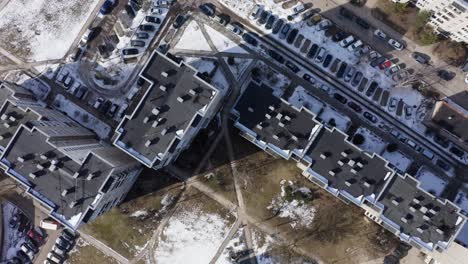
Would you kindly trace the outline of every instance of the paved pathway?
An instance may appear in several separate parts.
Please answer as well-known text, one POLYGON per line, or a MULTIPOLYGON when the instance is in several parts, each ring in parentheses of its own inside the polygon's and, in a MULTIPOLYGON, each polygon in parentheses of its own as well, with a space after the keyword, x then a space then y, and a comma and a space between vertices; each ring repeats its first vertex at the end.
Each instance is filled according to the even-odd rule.
POLYGON ((128 259, 124 257, 120 254, 100 241, 90 235, 89 235, 82 231, 79 231, 80 237, 87 242, 99 250, 106 255, 113 258, 119 262, 120 263, 125 263, 123 264, 129 263, 128 259))

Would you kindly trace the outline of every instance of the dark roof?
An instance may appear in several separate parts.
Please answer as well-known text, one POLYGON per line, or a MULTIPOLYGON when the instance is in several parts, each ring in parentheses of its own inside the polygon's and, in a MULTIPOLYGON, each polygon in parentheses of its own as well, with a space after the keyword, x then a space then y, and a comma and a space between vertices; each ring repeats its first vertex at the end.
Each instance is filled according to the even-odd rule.
POLYGON ((346 135, 338 130, 334 129, 330 131, 328 128, 323 128, 318 135, 306 154, 312 161, 311 170, 325 178, 328 182, 328 186, 339 190, 340 191, 345 191, 356 198, 370 196, 374 193, 373 200, 377 198, 393 174, 392 170, 386 166, 387 162, 379 156, 372 156, 365 152, 346 140, 346 135))
POLYGON ((464 141, 468 141, 468 111, 464 110, 457 106, 444 101, 440 101, 442 102, 437 102, 434 111, 432 115, 432 121, 441 127, 460 138, 464 141))
POLYGON ((418 181, 410 176, 404 176, 398 175, 392 179, 392 183, 390 187, 386 189, 379 201, 384 206, 383 215, 395 223, 400 226, 400 231, 410 236, 419 238, 425 243, 449 242, 460 228, 461 221, 457 227, 456 224, 461 216, 458 212, 459 208, 449 202, 445 203, 428 193, 417 187, 418 181))
POLYGON ((116 145, 126 150, 136 158, 149 166, 158 160, 162 160, 167 151, 172 152, 177 146, 179 140, 190 127, 197 125, 204 113, 219 92, 214 88, 195 75, 197 71, 183 64, 177 64, 163 55, 155 52, 140 75, 148 80, 141 89, 147 89, 145 94, 130 118, 126 117, 117 130, 119 135, 115 142, 116 145))
POLYGON ((253 82, 251 82, 241 96, 234 109, 238 112, 239 116, 238 123, 253 131, 257 134, 257 139, 273 145, 283 150, 305 149, 310 141, 311 132, 319 123, 314 120, 313 114, 303 109, 299 110, 293 107, 279 98, 273 95, 273 90, 269 87, 263 84, 259 85, 253 82))
POLYGON ((97 156, 91 154, 81 163, 72 160, 47 142, 47 137, 39 131, 34 129, 30 131, 22 126, 18 131, 17 135, 13 140, 10 147, 6 150, 3 162, 7 163, 11 169, 7 171, 18 178, 18 176, 23 177, 22 182, 31 187, 33 191, 46 199, 56 205, 55 212, 63 216, 67 219, 80 213, 84 213, 86 209, 93 201, 99 190, 112 169, 110 165, 97 156), (69 194, 62 196, 62 191, 67 190, 74 190, 69 194), (87 178, 90 173, 95 173, 94 177, 88 180, 87 178), (57 161, 57 170, 50 169, 57 161), (75 207, 70 207, 71 203, 77 201, 78 203, 75 207), (80 171, 80 177, 75 178, 74 174, 80 171), (31 177, 29 173, 36 173, 36 177, 31 177))
POLYGON ((465 110, 467 110, 468 112, 468 91, 465 90, 465 91, 460 92, 449 97, 447 99, 465 110))

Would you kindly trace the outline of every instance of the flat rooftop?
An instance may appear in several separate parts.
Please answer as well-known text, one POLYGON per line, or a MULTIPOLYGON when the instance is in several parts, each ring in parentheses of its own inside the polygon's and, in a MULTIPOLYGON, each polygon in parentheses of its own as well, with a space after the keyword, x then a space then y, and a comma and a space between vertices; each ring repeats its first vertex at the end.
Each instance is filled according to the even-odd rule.
POLYGON ((400 226, 400 231, 410 236, 419 238, 425 243, 447 242, 451 240, 460 227, 461 215, 459 212, 459 208, 451 203, 445 203, 428 193, 417 187, 418 181, 410 176, 405 177, 398 175, 392 179, 392 184, 385 191, 379 200, 380 203, 384 205, 383 215, 395 223, 400 226))
POLYGON ((112 168, 98 157, 92 154, 87 156, 87 158, 80 164, 66 156, 52 145, 47 142, 47 136, 36 130, 30 131, 22 126, 3 157, 10 164, 8 172, 30 187, 38 196, 43 197, 44 202, 51 201, 56 207, 54 211, 58 214, 62 215, 67 219, 85 212, 86 208, 92 203, 99 190, 110 173, 112 168), (68 194, 62 195, 63 191, 68 191, 68 194), (75 176, 78 171, 79 177, 75 176), (92 177, 88 177, 91 173, 92 177), (75 206, 72 205, 77 202, 75 206))
POLYGON ((21 124, 27 124, 32 121, 41 118, 37 114, 31 111, 25 111, 16 106, 9 101, 5 99, 2 106, 0 110, 0 149, 5 149, 15 133, 21 124))
POLYGON ((314 120, 314 115, 305 110, 298 110, 277 97, 273 95, 273 90, 269 87, 263 84, 259 85, 252 81, 242 95, 234 108, 239 114, 238 123, 255 132, 257 136, 257 140, 265 142, 287 151, 296 149, 305 150, 310 141, 311 134, 314 127, 321 125, 314 120))
POLYGON ((376 199, 382 191, 390 179, 394 171, 386 166, 387 162, 379 156, 372 156, 365 152, 346 140, 347 136, 338 130, 334 129, 330 130, 324 127, 319 133, 306 154, 312 161, 311 170, 320 175, 328 181, 327 185, 340 191, 345 191, 352 196, 356 198, 360 198, 370 196, 376 199))
POLYGON ((114 144, 128 152, 136 158, 149 166, 163 159, 166 154, 173 151, 177 146, 180 140, 188 129, 196 126, 214 99, 218 94, 218 90, 211 86, 195 75, 197 70, 183 64, 178 64, 161 54, 155 52, 140 75, 149 81, 141 86, 147 91, 130 117, 126 117, 119 126, 116 132, 120 134, 114 144))

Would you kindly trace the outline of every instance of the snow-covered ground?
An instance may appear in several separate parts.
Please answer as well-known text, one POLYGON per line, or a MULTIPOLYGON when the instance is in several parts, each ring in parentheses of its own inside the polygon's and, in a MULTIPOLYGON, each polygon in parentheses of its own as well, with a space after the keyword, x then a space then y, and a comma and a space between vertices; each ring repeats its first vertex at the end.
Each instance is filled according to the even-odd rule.
POLYGON ((239 228, 235 234, 226 246, 221 255, 218 259, 217 258, 216 264, 233 264, 238 263, 235 258, 237 257, 241 258, 243 254, 247 252, 248 250, 245 240, 243 228, 239 228))
POLYGON ((229 68, 236 79, 236 80, 240 80, 241 77, 252 62, 252 59, 246 58, 241 58, 235 57, 234 59, 235 63, 232 65, 231 66, 228 62, 228 58, 224 58, 229 68))
POLYGON ((225 219, 218 214, 212 213, 205 213, 196 208, 189 209, 177 212, 173 215, 167 225, 163 230, 159 240, 158 246, 154 254, 155 259, 157 263, 166 264, 183 264, 187 263, 196 264, 204 264, 209 263, 217 251, 222 242, 229 231, 230 227, 225 219))
POLYGON ((220 0, 219 2, 229 8, 233 10, 236 10, 236 14, 243 17, 248 17, 248 15, 255 5, 255 1, 249 0, 220 0))
POLYGON ((403 172, 406 172, 413 161, 408 157, 399 151, 389 152, 386 149, 381 156, 386 160, 388 161, 399 170, 403 172))
POLYGON ((0 205, 2 206, 3 222, 3 226, 2 230, 3 234, 2 251, 2 261, 11 260, 15 255, 16 257, 16 253, 20 248, 21 244, 25 241, 24 234, 25 233, 19 232, 17 228, 11 228, 9 225, 10 220, 15 214, 19 209, 9 202, 4 202, 0 205))
POLYGON ((16 0, 14 1, 8 1, 5 7, 0 10, 0 45, 16 55, 25 59, 38 61, 43 60, 63 58, 93 10, 99 1, 97 0, 80 0, 60 1, 34 0, 22 1, 16 0))
POLYGON ((236 43, 221 33, 211 27, 207 25, 204 26, 204 27, 217 50, 217 51, 222 52, 240 53, 243 54, 248 53, 243 49, 236 43))
POLYGON ((311 190, 305 187, 297 187, 294 183, 290 181, 282 180, 280 184, 281 184, 281 193, 271 201, 271 204, 267 208, 272 211, 280 217, 289 219, 291 221, 290 224, 292 228, 297 228, 310 227, 313 222, 316 212, 316 208, 308 204, 303 200, 294 199, 290 199, 287 197, 298 195, 302 197, 306 197, 305 199, 311 195, 311 190))
POLYGON ((56 97, 53 103, 53 106, 60 111, 65 113, 71 118, 83 126, 95 132, 101 139, 108 138, 111 132, 111 127, 94 116, 85 110, 73 103, 64 97, 64 96, 60 94, 56 96, 56 97))
POLYGON ((455 203, 463 210, 464 214, 468 216, 468 189, 464 190, 461 189, 457 194, 455 199, 454 200, 455 203))
POLYGON ((440 197, 443 191, 447 185, 448 183, 438 176, 432 171, 427 168, 428 167, 422 166, 418 171, 416 175, 416 177, 420 182, 420 187, 425 190, 436 196, 440 197))
POLYGON ((49 93, 51 88, 44 82, 38 78, 34 78, 28 75, 24 72, 20 70, 16 71, 10 71, 5 78, 4 81, 8 81, 19 85, 28 90, 39 100, 44 101, 49 93))
POLYGON ((328 106, 323 109, 323 111, 319 116, 322 120, 328 124, 330 124, 331 120, 334 120, 336 127, 342 131, 346 132, 351 124, 351 120, 348 117, 341 113, 336 110, 330 106, 326 105, 328 106))
POLYGON ((229 85, 227 80, 222 71, 218 68, 218 69, 215 73, 212 79, 211 84, 215 87, 225 92, 227 92, 229 88, 229 85))
POLYGON ((358 145, 358 146, 365 151, 366 151, 372 154, 373 153, 381 154, 384 150, 387 144, 386 142, 366 128, 362 127, 359 127, 356 132, 355 135, 357 134, 361 134, 365 139, 363 143, 364 144, 358 145))
POLYGON ((291 80, 289 78, 282 74, 274 70, 270 67, 261 61, 257 61, 256 67, 261 70, 260 71, 261 75, 260 77, 263 83, 264 83, 269 87, 273 89, 273 94, 278 97, 282 96, 286 88, 291 84, 291 80))
POLYGON ((214 58, 210 58, 192 57, 185 57, 184 60, 185 62, 196 69, 201 73, 206 72, 210 74, 217 68, 216 61, 218 61, 214 58))
POLYGON ((177 49, 184 49, 202 51, 212 51, 209 45, 200 28, 200 25, 196 21, 192 20, 187 26, 184 31, 181 37, 174 48, 177 49))
POLYGON ((308 109, 312 112, 317 116, 325 107, 325 104, 322 102, 317 98, 309 94, 302 86, 297 86, 299 87, 296 87, 292 95, 288 98, 288 102, 292 105, 298 108, 299 108, 303 106, 308 109))

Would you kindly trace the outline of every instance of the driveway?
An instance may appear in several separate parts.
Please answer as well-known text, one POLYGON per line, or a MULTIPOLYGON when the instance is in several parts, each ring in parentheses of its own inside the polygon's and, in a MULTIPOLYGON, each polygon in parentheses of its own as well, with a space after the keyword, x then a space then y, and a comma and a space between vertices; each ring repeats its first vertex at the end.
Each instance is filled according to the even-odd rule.
POLYGON ((462 72, 461 67, 454 67, 449 65, 432 54, 432 46, 420 46, 408 38, 403 36, 381 21, 373 17, 371 13, 371 9, 376 6, 378 0, 368 0, 364 7, 357 7, 352 5, 346 0, 302 0, 313 4, 313 8, 320 8, 323 15, 327 17, 337 24, 341 28, 357 36, 365 42, 369 44, 380 53, 390 55, 399 59, 399 63, 404 63, 407 68, 411 68, 418 72, 429 72, 425 66, 418 63, 411 57, 412 52, 416 51, 431 55, 433 65, 430 70, 445 69, 456 73, 455 78, 448 82, 442 80, 432 73, 428 78, 426 74, 424 81, 433 86, 442 95, 449 96, 466 90, 468 86, 464 81, 466 73, 462 72), (390 48, 385 42, 373 36, 373 31, 377 28, 382 30, 391 38, 402 40, 406 43, 406 49, 402 51, 397 51, 390 48), (353 22, 339 15, 339 7, 345 7, 356 15, 368 21, 371 26, 370 30, 365 30, 353 22))

